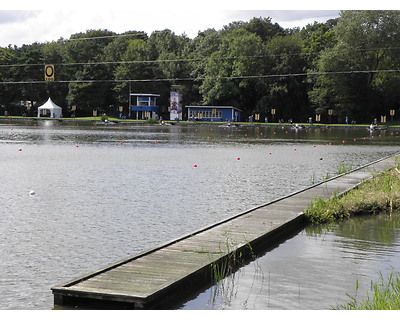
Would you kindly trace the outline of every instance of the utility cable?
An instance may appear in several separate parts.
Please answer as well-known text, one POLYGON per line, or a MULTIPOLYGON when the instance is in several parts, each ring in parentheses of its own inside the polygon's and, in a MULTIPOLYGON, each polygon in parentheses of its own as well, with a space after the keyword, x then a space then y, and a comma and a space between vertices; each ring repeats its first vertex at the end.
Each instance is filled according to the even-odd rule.
POLYGON ((400 72, 400 69, 396 69, 392 70, 364 70, 342 71, 318 72, 299 73, 283 74, 257 75, 238 76, 214 77, 169 78, 161 79, 113 79, 91 80, 87 79, 77 80, 66 80, 44 81, 4 81, 0 82, 0 84, 28 84, 61 83, 110 83, 115 82, 120 83, 127 82, 162 82, 185 81, 193 81, 216 80, 224 80, 247 79, 251 79, 295 77, 305 77, 309 76, 330 75, 357 74, 382 73, 393 73, 400 72))

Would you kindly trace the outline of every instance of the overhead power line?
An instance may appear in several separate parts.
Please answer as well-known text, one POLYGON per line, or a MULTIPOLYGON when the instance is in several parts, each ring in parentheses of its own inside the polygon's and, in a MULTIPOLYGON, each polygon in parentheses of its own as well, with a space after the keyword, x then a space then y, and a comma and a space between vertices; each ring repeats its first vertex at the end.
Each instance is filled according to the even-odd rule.
MULTIPOLYGON (((58 66, 91 65, 102 65, 119 64, 123 64, 146 63, 152 63, 175 62, 185 62, 198 61, 207 60, 207 58, 194 58, 190 59, 186 58, 187 59, 176 59, 154 60, 142 60, 120 61, 113 61, 91 62, 76 62, 66 63, 68 62, 62 63, 52 63, 53 65, 58 66)), ((24 67, 45 66, 47 63, 39 63, 37 64, 20 64, 0 65, 0 67, 24 67)), ((223 58, 224 59, 237 59, 237 57, 223 58)), ((244 56, 240 58, 245 58, 244 56)))
POLYGON ((118 83, 129 82, 161 82, 184 81, 188 81, 221 80, 249 79, 273 78, 294 77, 304 77, 308 76, 329 75, 352 74, 384 73, 393 73, 400 72, 400 69, 396 69, 392 70, 364 70, 342 71, 320 72, 297 73, 285 74, 254 75, 223 77, 219 77, 175 78, 153 79, 114 79, 92 80, 88 79, 76 80, 58 80, 49 82, 45 81, 6 81, 0 82, 0 84, 33 84, 56 83, 110 83, 114 82, 118 83))

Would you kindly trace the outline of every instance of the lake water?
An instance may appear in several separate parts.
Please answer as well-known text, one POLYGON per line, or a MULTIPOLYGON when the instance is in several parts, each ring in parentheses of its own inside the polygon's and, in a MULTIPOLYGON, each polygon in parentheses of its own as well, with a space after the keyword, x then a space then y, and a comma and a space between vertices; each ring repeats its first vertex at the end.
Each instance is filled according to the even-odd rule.
POLYGON ((391 273, 400 271, 400 211, 396 214, 357 218, 338 224, 334 224, 327 226, 308 226, 296 235, 280 244, 273 250, 262 255, 216 285, 199 294, 194 298, 178 307, 187 310, 193 309, 226 310, 328 310, 345 305, 351 301, 347 294, 361 301, 371 289, 371 281, 379 283, 382 277, 387 280, 391 273))
MULTIPOLYGON (((0 309, 52 309, 53 297, 50 288, 218 221, 300 189, 335 174, 341 162, 354 168, 400 151, 399 134, 395 131, 370 132, 364 128, 316 128, 296 130, 280 127, 247 126, 228 128, 215 125, 181 125, 166 126, 135 124, 100 125, 93 123, 42 121, 23 122, 2 120, 0 127, 1 208, 0 213, 0 309)), ((289 296, 291 291, 303 301, 312 282, 295 282, 296 274, 309 274, 313 277, 323 261, 340 260, 331 256, 332 249, 347 258, 345 244, 360 241, 333 231, 310 232, 306 229, 264 256, 276 255, 270 267, 248 267, 263 275, 262 290, 269 288, 269 300, 266 304, 265 292, 243 279, 244 286, 234 286, 246 295, 245 285, 250 287, 251 293, 260 292, 255 301, 230 300, 212 288, 180 307, 188 309, 225 309, 312 308, 308 304, 284 302, 280 295, 289 296), (288 281, 298 289, 288 290, 280 288, 282 281, 275 270, 281 270, 291 275, 288 281), (295 261, 285 262, 291 251, 299 252, 298 247, 308 249, 307 254, 295 261), (208 302, 211 293, 214 303, 208 302)), ((332 279, 343 276, 329 269, 329 263, 321 268, 322 275, 331 275, 332 279)), ((384 250, 382 254, 391 257, 398 252, 398 233, 391 250, 384 250)), ((353 287, 359 273, 350 271, 345 281, 353 287)), ((364 277, 370 279, 376 276, 376 268, 369 267, 364 277)), ((322 309, 334 305, 337 301, 325 301, 333 297, 326 297, 322 309)), ((320 298, 320 291, 313 288, 315 299, 320 298)), ((263 263, 261 258, 254 262, 258 266, 263 263)), ((349 291, 344 286, 343 295, 349 291)))

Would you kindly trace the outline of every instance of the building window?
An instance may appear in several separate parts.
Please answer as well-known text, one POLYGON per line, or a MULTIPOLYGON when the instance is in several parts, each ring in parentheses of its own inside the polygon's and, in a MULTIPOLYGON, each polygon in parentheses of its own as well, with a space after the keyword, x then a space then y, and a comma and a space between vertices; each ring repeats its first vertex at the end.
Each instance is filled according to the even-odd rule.
POLYGON ((140 106, 149 106, 149 98, 147 97, 137 97, 137 105, 140 106))
POLYGON ((211 111, 205 111, 189 110, 188 118, 196 118, 200 119, 204 118, 213 119, 221 119, 222 117, 222 111, 216 111, 215 113, 211 111))
POLYGON ((156 106, 156 97, 137 97, 137 106, 147 107, 148 106, 156 106))

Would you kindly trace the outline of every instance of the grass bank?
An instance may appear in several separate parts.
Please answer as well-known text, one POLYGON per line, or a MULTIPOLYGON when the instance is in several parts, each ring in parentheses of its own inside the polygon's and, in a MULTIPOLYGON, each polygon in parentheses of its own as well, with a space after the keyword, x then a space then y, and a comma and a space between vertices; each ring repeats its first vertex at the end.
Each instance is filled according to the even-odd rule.
MULTIPOLYGON (((391 213, 395 210, 400 208, 400 165, 399 163, 392 169, 382 173, 370 180, 365 181, 356 188, 341 196, 334 195, 331 199, 325 200, 318 198, 311 202, 304 213, 308 221, 312 223, 328 223, 346 219, 352 216, 370 214, 391 213)), ((357 294, 353 297, 349 295, 350 302, 337 308, 347 310, 400 310, 400 273, 393 271, 389 278, 385 279, 381 276, 380 280, 376 283, 371 285, 371 290, 363 300, 358 300, 357 294)), ((356 285, 356 292, 358 292, 358 282, 356 285)))
POLYGON ((394 168, 386 172, 381 173, 374 178, 366 181, 361 184, 356 188, 341 196, 335 195, 330 199, 325 200, 318 197, 312 201, 304 212, 307 221, 314 223, 327 223, 346 219, 352 216, 368 214, 390 213, 394 210, 400 208, 400 164, 397 164, 394 168))

